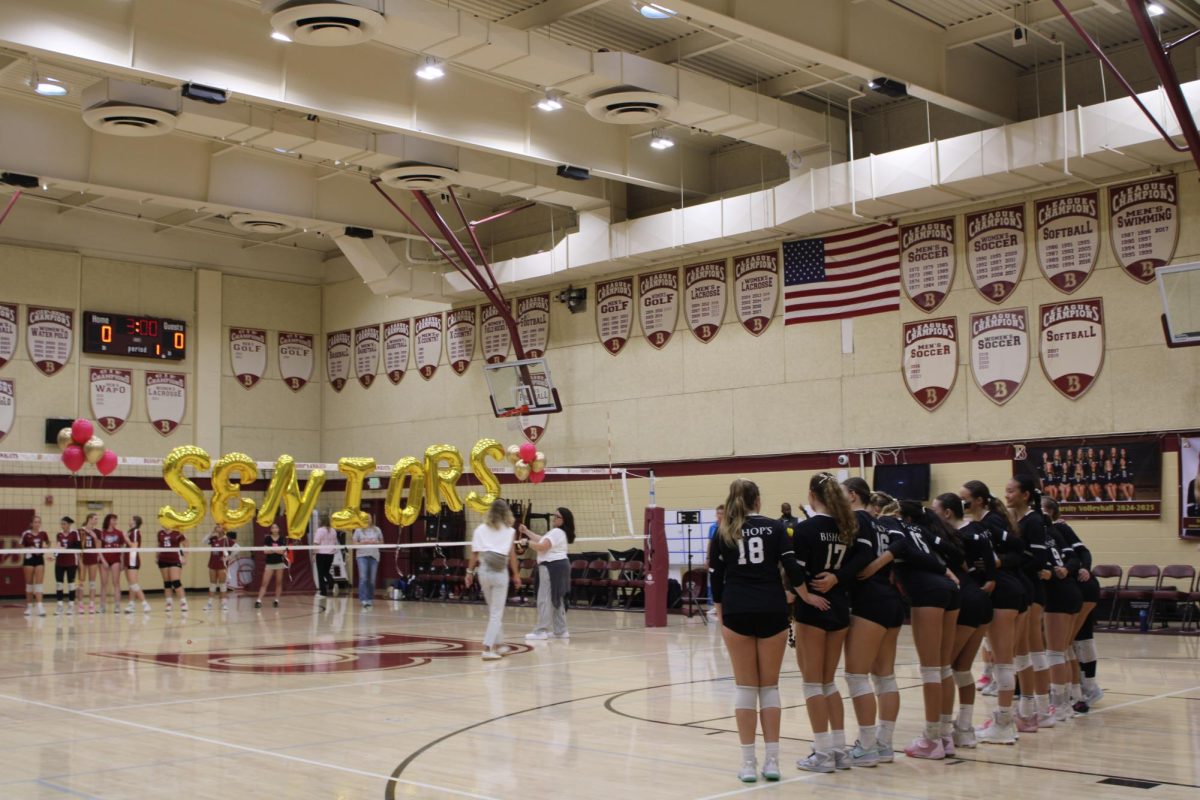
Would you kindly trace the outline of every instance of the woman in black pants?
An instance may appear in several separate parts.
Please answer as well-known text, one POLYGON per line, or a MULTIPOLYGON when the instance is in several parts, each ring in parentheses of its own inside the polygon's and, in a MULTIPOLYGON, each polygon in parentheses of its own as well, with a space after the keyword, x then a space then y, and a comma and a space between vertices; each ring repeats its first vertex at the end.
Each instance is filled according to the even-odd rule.
POLYGON ((326 598, 331 595, 333 583, 331 575, 331 570, 335 554, 339 545, 336 530, 331 527, 329 513, 322 512, 318 517, 319 525, 314 537, 314 543, 318 548, 315 556, 318 578, 318 586, 320 597, 320 605, 324 609, 326 598))

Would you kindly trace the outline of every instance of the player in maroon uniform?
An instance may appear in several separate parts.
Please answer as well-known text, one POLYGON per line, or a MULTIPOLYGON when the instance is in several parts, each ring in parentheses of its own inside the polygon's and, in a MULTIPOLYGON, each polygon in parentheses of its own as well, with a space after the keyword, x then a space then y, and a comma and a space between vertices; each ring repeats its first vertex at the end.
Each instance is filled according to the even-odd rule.
POLYGON ((64 607, 64 588, 67 593, 66 614, 71 616, 74 612, 76 599, 76 578, 78 567, 80 540, 78 532, 72 528, 74 521, 70 516, 63 516, 60 521, 61 530, 56 535, 55 571, 56 589, 56 604, 55 615, 62 615, 64 607))
POLYGON ((222 595, 221 610, 228 611, 228 601, 224 596, 228 591, 227 576, 227 567, 233 542, 227 535, 223 526, 218 524, 206 539, 205 544, 214 549, 209 553, 208 568, 210 576, 209 593, 209 599, 203 611, 212 611, 218 590, 222 595))
POLYGON ((135 609, 135 600, 141 601, 143 613, 149 613, 151 608, 138 581, 141 559, 137 550, 142 544, 141 526, 143 522, 140 516, 134 515, 132 519, 133 525, 125 534, 126 546, 132 549, 122 555, 122 565, 130 597, 125 609, 125 613, 132 613, 135 609))
POLYGON ((99 534, 101 553, 100 573, 101 577, 101 598, 100 612, 105 613, 105 598, 111 586, 113 601, 113 614, 120 614, 121 586, 120 579, 122 564, 122 554, 118 552, 108 552, 127 547, 128 542, 124 532, 116 527, 118 516, 110 512, 104 518, 102 528, 99 534))
POLYGON ((88 613, 95 613, 99 590, 100 555, 98 551, 100 547, 99 532, 97 528, 98 517, 97 513, 89 513, 79 531, 81 554, 81 585, 79 613, 84 613, 83 599, 86 595, 89 600, 88 613))
MULTIPOLYGON (((35 612, 35 604, 37 616, 45 616, 43 601, 44 557, 41 552, 25 555, 23 561, 23 573, 25 581, 26 607, 24 615, 29 616, 35 612)), ((21 535, 20 547, 24 549, 44 550, 49 548, 50 542, 48 534, 41 530, 41 518, 36 515, 31 518, 30 528, 21 535)))
MULTIPOLYGON (((182 570, 186 563, 186 553, 181 549, 162 551, 157 554, 157 565, 162 575, 165 599, 165 608, 168 614, 172 611, 172 590, 178 600, 181 613, 187 613, 188 607, 184 588, 181 580, 182 570)), ((178 530, 159 529, 157 536, 158 548, 181 548, 186 546, 186 537, 178 530)))

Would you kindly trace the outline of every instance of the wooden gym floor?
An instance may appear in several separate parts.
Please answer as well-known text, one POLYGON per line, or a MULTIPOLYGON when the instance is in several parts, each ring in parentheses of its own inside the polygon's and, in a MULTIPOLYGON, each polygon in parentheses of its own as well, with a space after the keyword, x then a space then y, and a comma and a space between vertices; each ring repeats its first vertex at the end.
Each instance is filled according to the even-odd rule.
MULTIPOLYGON (((338 598, 321 614, 309 597, 286 596, 281 608, 254 612, 252 599, 242 598, 229 613, 203 614, 204 595, 195 593, 187 620, 164 615, 162 598, 154 598, 152 615, 23 618, 21 602, 0 602, 0 721, 4 754, 0 798, 35 798, 457 798, 693 798, 797 796, 802 790, 834 790, 847 797, 924 798, 982 797, 1195 800, 1200 784, 1200 636, 1099 635, 1099 677, 1107 697, 1086 717, 1024 738, 1017 747, 982 747, 942 763, 904 759, 876 768, 820 776, 796 771, 794 760, 808 753, 810 737, 792 650, 787 653, 782 680, 784 781, 743 785, 734 778, 739 756, 732 715, 731 672, 715 627, 673 616, 666 629, 646 630, 640 614, 571 611, 571 639, 523 643, 534 616, 529 608, 509 608, 505 631, 517 651, 498 662, 482 662, 477 652, 486 612, 478 605, 380 602, 364 613, 353 599, 338 598)), ((919 730, 920 692, 913 649, 906 629, 896 669, 904 700, 896 740, 898 750, 919 730)), ((991 706, 976 705, 977 722, 991 706)))

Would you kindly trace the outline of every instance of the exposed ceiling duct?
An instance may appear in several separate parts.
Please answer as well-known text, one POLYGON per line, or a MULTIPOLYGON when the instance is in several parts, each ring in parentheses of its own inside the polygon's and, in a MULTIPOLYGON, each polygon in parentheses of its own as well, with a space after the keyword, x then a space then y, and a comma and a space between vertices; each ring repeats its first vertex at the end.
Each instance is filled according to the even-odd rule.
POLYGON ((270 15, 271 26, 277 34, 289 41, 307 45, 326 47, 352 46, 374 39, 384 27, 385 21, 380 4, 371 0, 273 0, 267 0, 263 5, 263 10, 270 15))
POLYGON ((163 135, 175 130, 181 107, 180 91, 132 83, 109 78, 100 81, 86 88, 82 95, 83 119, 89 127, 106 134, 129 137, 146 137, 163 135))

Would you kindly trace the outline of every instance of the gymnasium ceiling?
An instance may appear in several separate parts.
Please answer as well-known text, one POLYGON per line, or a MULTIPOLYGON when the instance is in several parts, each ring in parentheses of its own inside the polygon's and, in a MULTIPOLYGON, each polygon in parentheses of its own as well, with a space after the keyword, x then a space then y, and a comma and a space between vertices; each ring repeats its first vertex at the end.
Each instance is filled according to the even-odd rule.
MULTIPOLYGON (((787 153, 803 158, 792 173, 847 158, 846 127, 906 104, 929 104, 975 130, 1017 121, 1022 78, 1041 68, 1092 58, 1049 0, 697 0, 660 3, 675 15, 648 20, 631 0, 343 0, 344 4, 381 11, 387 23, 373 41, 346 47, 316 47, 270 40, 272 0, 0 0, 0 169, 40 176, 43 186, 28 192, 0 231, 0 241, 71 248, 86 253, 315 283, 353 276, 337 242, 346 226, 364 227, 434 274, 442 271, 412 228, 371 190, 368 178, 397 163, 415 161, 457 167, 468 216, 479 218, 531 200, 537 205, 481 230, 494 259, 543 251, 578 225, 578 214, 602 212, 612 221, 762 188, 788 179, 787 153), (212 107, 184 99, 177 129, 165 135, 133 139, 95 132, 81 121, 84 91, 107 78, 172 91, 189 80, 230 90, 229 103, 212 107), (591 95, 629 85, 678 96, 678 108, 655 122, 614 126, 591 118, 583 107, 591 95), (909 96, 895 100, 867 89, 868 80, 882 76, 906 83, 909 96), (432 54, 445 61, 447 80, 426 83, 412 74, 432 54), (33 75, 53 78, 68 90, 63 97, 40 97, 29 85, 33 75), (561 162, 590 168, 593 178, 578 184, 553 174, 561 162), (239 212, 283 227, 245 231, 230 223, 239 212), (548 90, 562 97, 564 111, 548 113, 534 107, 548 90), (648 146, 655 133, 671 138, 677 146, 661 153, 648 146), (1012 44, 1016 26, 1031 30, 1024 47, 1012 44)), ((1124 0, 1065 0, 1104 49, 1118 52, 1138 40, 1124 0)), ((1166 38, 1188 33, 1200 24, 1198 0, 1166 0, 1156 23, 1166 38)), ((390 190, 405 209, 412 208, 406 191, 390 190)), ((0 203, 12 189, 0 185, 0 203)))

